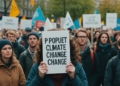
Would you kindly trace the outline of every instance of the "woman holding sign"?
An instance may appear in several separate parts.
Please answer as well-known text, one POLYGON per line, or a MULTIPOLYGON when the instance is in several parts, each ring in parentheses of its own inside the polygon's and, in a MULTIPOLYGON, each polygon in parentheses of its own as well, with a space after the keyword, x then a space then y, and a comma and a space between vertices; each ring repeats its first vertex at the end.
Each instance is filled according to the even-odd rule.
MULTIPOLYGON (((80 59, 79 50, 78 51, 77 46, 73 38, 70 37, 70 56, 71 62, 69 62, 66 66, 66 71, 65 69, 66 73, 64 74, 46 74, 48 71, 48 67, 46 63, 41 60, 43 60, 42 56, 43 56, 42 46, 43 46, 42 42, 42 38, 40 38, 39 42, 39 46, 36 53, 35 58, 36 56, 36 61, 37 61, 33 66, 29 74, 27 79, 26 86, 88 86, 87 79, 83 69, 80 63, 79 64, 80 59)), ((55 70, 57 69, 52 69, 55 70)))

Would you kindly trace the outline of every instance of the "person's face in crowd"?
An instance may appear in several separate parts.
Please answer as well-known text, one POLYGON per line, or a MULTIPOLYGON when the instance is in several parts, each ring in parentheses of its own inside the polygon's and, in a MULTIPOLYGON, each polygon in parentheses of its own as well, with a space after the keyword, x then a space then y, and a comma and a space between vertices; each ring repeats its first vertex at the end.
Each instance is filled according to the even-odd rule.
POLYGON ((120 36, 120 33, 118 33, 115 38, 117 41, 120 36))
POLYGON ((20 33, 18 32, 16 32, 16 38, 19 38, 20 37, 20 33))
POLYGON ((86 45, 88 38, 86 33, 82 32, 79 32, 78 31, 76 40, 80 46, 82 46, 86 45))
POLYGON ((113 34, 112 30, 110 30, 107 32, 109 36, 110 38, 113 34))
POLYGON ((12 55, 13 51, 11 46, 9 45, 5 45, 4 47, 3 45, 3 49, 2 47, 0 54, 1 52, 2 58, 7 59, 9 59, 12 55))
POLYGON ((96 32, 95 36, 97 39, 100 34, 99 32, 96 32))
POLYGON ((8 34, 7 38, 10 42, 14 42, 16 38, 15 35, 11 34, 8 34))
POLYGON ((106 34, 102 34, 101 39, 100 37, 100 41, 102 44, 106 44, 108 40, 108 38, 106 34))
POLYGON ((33 48, 36 47, 36 46, 38 42, 38 40, 36 36, 32 35, 30 35, 28 39, 28 42, 29 46, 33 48))

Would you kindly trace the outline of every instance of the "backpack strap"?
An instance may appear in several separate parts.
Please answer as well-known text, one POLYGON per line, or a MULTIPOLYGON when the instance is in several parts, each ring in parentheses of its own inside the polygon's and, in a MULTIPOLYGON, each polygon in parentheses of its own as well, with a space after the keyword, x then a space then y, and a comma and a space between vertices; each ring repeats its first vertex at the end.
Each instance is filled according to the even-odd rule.
POLYGON ((92 69, 94 69, 93 64, 94 66, 94 53, 92 49, 90 49, 90 55, 92 62, 92 69))
POLYGON ((93 48, 93 51, 96 52, 97 48, 96 44, 93 48))

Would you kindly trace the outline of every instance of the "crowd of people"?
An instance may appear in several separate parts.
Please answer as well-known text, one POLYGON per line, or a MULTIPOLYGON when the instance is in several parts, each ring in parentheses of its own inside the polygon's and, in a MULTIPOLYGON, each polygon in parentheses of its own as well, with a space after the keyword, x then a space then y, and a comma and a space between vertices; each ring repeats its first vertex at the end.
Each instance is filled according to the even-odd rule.
MULTIPOLYGON (((0 82, 0 86, 120 86, 120 33, 119 31, 115 31, 112 29, 103 30, 100 28, 94 30, 92 33, 90 29, 79 28, 78 30, 73 30, 70 28, 68 28, 69 33, 70 51, 70 57, 71 61, 66 65, 66 73, 60 74, 46 74, 48 70, 48 66, 47 65, 43 60, 43 48, 42 35, 42 31, 44 31, 44 27, 40 27, 40 29, 38 29, 26 27, 23 31, 22 29, 16 30, 2 29, 0 32, 0 82), (91 35, 93 35, 94 39, 91 39, 91 35), (91 44, 91 41, 93 41, 93 44, 91 44)), ((58 31, 63 30, 65 29, 57 28, 52 30, 53 31, 58 31)))

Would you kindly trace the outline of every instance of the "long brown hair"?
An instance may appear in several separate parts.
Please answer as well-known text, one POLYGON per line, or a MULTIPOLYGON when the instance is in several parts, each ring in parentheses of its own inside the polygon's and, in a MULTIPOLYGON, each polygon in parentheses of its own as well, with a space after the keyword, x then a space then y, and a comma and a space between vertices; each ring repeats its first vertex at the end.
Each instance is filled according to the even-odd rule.
MULTIPOLYGON (((69 38, 70 42, 70 56, 71 62, 81 62, 81 58, 80 55, 79 50, 75 41, 73 37, 70 36, 70 40, 69 38)), ((35 62, 41 63, 39 62, 43 61, 43 56, 42 45, 43 47, 42 40, 42 36, 39 40, 39 41, 35 55, 35 62)))

